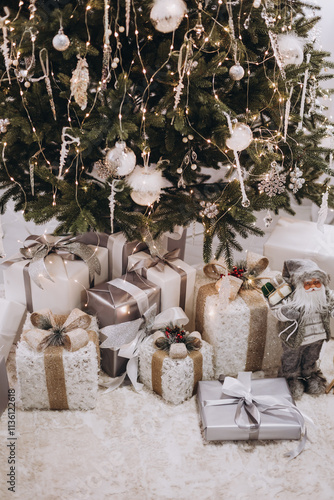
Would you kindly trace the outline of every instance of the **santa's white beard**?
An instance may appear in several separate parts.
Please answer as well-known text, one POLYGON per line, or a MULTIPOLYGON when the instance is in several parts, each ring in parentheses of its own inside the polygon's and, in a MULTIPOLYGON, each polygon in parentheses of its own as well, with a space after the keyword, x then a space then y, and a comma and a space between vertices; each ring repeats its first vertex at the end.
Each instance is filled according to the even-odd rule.
POLYGON ((300 311, 303 307, 306 314, 311 314, 316 312, 320 312, 324 311, 327 306, 327 300, 325 291, 325 287, 322 285, 320 289, 315 287, 309 290, 305 290, 303 284, 301 284, 296 287, 292 303, 289 304, 290 307, 294 307, 300 311))

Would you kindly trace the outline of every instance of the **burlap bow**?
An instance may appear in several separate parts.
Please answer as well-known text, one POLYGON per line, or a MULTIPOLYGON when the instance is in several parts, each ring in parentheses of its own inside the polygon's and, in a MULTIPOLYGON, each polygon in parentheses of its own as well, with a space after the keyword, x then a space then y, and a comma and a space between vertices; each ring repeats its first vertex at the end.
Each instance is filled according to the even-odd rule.
POLYGON ((70 351, 76 351, 88 344, 89 336, 87 330, 91 323, 91 317, 87 314, 78 309, 74 309, 68 316, 60 315, 55 315, 49 310, 31 313, 30 320, 34 328, 23 333, 22 339, 26 341, 30 347, 39 352, 43 351, 50 346, 61 346, 70 351))
POLYGON ((43 277, 53 281, 45 265, 45 257, 51 253, 56 253, 65 259, 72 255, 76 256, 83 260, 88 267, 89 271, 90 282, 93 278, 95 273, 101 275, 101 265, 99 260, 96 256, 94 250, 85 244, 75 240, 75 237, 68 236, 64 237, 58 237, 51 235, 45 235, 41 236, 29 236, 25 242, 26 246, 20 249, 21 254, 27 259, 31 259, 28 269, 31 279, 42 289, 40 278, 43 277))
POLYGON ((147 268, 156 267, 157 270, 161 272, 163 271, 166 265, 170 266, 174 269, 172 262, 179 258, 180 248, 167 252, 162 255, 148 255, 146 259, 142 259, 128 269, 128 272, 137 271, 143 268, 147 268))
POLYGON ((269 263, 267 258, 252 252, 247 252, 246 263, 246 270, 241 278, 229 275, 227 267, 224 262, 214 261, 204 266, 203 270, 206 275, 210 278, 217 280, 216 287, 218 293, 227 282, 228 286, 228 292, 230 300, 234 300, 241 288, 246 289, 257 289, 263 279, 269 279, 261 276, 264 271, 267 267, 269 263))

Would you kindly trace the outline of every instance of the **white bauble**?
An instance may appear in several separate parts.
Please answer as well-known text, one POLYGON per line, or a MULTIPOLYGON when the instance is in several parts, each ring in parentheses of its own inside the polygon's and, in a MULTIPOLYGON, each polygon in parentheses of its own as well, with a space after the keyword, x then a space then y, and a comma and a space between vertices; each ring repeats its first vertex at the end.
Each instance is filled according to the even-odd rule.
POLYGON ((52 42, 54 48, 59 51, 64 51, 68 48, 70 44, 70 40, 67 35, 64 34, 62 29, 60 29, 53 39, 52 42))
POLYGON ((261 0, 254 0, 253 5, 254 8, 259 8, 261 5, 261 0))
POLYGON ((150 14, 150 18, 152 23, 156 30, 164 33, 168 33, 173 31, 177 29, 187 11, 187 6, 183 0, 156 0, 153 6, 150 14))
POLYGON ((304 56, 304 49, 303 42, 299 39, 293 34, 282 34, 277 37, 278 48, 283 60, 283 66, 294 65, 299 66, 303 62, 304 56))
POLYGON ((253 139, 252 131, 249 126, 243 123, 238 122, 233 128, 231 137, 226 140, 227 147, 235 151, 241 151, 247 148, 253 139))
POLYGON ((134 170, 136 163, 136 158, 135 154, 131 149, 127 147, 124 141, 115 142, 115 146, 108 151, 106 155, 105 162, 107 167, 118 176, 124 176, 130 174, 134 170))
POLYGON ((240 64, 239 62, 235 62, 237 63, 231 67, 229 71, 229 75, 232 80, 237 81, 241 80, 243 78, 244 74, 244 69, 240 64))
POLYGON ((137 166, 128 179, 128 185, 132 188, 131 197, 136 204, 141 205, 148 206, 159 200, 164 181, 163 182, 162 172, 153 167, 145 168, 137 166))

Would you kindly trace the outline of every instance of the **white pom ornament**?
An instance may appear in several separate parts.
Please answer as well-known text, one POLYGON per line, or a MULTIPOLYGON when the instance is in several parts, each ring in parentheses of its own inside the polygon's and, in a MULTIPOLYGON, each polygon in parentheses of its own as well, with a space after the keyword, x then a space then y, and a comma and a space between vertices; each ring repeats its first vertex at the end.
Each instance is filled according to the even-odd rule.
POLYGON ((231 67, 229 71, 229 75, 232 80, 237 81, 241 80, 243 78, 244 74, 244 69, 240 64, 239 62, 235 62, 237 63, 231 67))
POLYGON ((253 137, 252 131, 249 126, 243 123, 238 122, 233 128, 232 132, 231 137, 226 140, 226 144, 228 148, 232 149, 234 151, 241 151, 247 148, 252 141, 253 137))
POLYGON ((144 167, 137 166, 128 179, 128 183, 132 189, 131 197, 136 204, 144 206, 148 206, 159 200, 163 183, 162 172, 153 167, 144 167))
POLYGON ((183 0, 156 0, 151 11, 150 16, 151 21, 156 30, 164 33, 168 33, 173 31, 177 29, 187 11, 187 6, 183 0))
POLYGON ((54 48, 59 51, 64 51, 68 48, 70 44, 70 40, 67 35, 65 35, 62 28, 60 28, 57 34, 53 39, 52 42, 54 48))
POLYGON ((106 155, 105 162, 110 171, 119 176, 124 176, 130 174, 134 170, 136 163, 136 158, 135 154, 131 149, 127 147, 124 141, 115 142, 115 146, 109 150, 106 155))
POLYGON ((291 34, 282 34, 277 37, 278 48, 283 62, 283 66, 294 65, 299 66, 303 62, 304 56, 304 49, 302 41, 298 39, 295 35, 291 34))

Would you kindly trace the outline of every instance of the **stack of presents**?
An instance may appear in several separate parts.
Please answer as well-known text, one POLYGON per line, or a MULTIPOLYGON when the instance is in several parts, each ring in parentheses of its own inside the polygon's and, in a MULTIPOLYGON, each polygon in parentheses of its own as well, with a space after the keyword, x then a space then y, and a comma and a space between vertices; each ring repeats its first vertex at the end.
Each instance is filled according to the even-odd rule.
POLYGON ((282 348, 277 318, 269 311, 292 293, 291 284, 283 280, 281 273, 284 262, 290 259, 311 259, 330 275, 333 262, 334 228, 325 225, 325 233, 320 233, 314 223, 281 218, 264 247, 264 257, 248 252, 246 262, 228 271, 222 261, 215 261, 199 269, 184 263, 185 232, 177 239, 164 237, 164 250, 154 251, 154 246, 136 242, 127 242, 122 233, 108 235, 94 232, 72 237, 30 236, 18 254, 2 263, 6 299, 1 299, 0 366, 2 412, 6 408, 8 388, 5 364, 13 342, 16 346, 17 394, 22 409, 88 410, 95 407, 99 391, 112 391, 130 379, 134 390, 140 391, 144 385, 170 404, 179 404, 196 394, 204 435, 207 440, 272 439, 299 439, 304 431, 304 420, 295 403, 285 378, 278 376, 281 363, 282 348), (252 372, 262 376, 251 377, 252 372))

